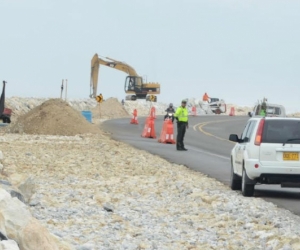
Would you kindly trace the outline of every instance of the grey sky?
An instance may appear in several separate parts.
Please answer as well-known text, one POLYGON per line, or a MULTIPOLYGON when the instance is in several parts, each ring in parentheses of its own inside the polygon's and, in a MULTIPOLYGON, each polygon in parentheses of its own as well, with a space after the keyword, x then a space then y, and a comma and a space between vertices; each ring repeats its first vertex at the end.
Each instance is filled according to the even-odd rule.
MULTIPOLYGON (((62 79, 68 79, 68 98, 88 98, 90 91, 90 62, 94 53, 127 62, 142 76, 146 75, 148 81, 160 82, 162 94, 158 96, 158 101, 179 103, 182 98, 191 97, 201 98, 205 91, 212 97, 222 98, 228 103, 243 105, 251 105, 265 96, 270 102, 284 104, 290 112, 300 111, 299 83, 300 77, 299 64, 300 48, 300 1, 254 0, 183 0, 90 0, 86 1, 68 0, 0 0, 0 26, 2 34, 0 53, 0 79, 8 82, 6 94, 10 96, 39 97, 59 97, 62 79)), ((125 73, 101 66, 98 92, 103 94, 105 98, 114 97, 121 99, 125 97, 124 88, 125 73)))

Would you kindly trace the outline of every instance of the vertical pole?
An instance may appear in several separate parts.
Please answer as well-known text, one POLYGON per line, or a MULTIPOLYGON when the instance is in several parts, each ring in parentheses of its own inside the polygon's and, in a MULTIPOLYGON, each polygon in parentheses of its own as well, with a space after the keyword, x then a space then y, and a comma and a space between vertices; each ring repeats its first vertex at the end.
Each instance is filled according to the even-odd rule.
POLYGON ((65 95, 65 101, 67 101, 67 84, 68 80, 66 78, 66 85, 65 83, 66 88, 65 95))
POLYGON ((99 102, 99 116, 101 120, 101 102, 99 102))
POLYGON ((5 89, 6 81, 3 81, 3 86, 2 93, 0 99, 0 117, 3 113, 5 108, 5 89))
POLYGON ((62 99, 63 90, 63 86, 64 80, 62 80, 61 90, 60 99, 62 99))

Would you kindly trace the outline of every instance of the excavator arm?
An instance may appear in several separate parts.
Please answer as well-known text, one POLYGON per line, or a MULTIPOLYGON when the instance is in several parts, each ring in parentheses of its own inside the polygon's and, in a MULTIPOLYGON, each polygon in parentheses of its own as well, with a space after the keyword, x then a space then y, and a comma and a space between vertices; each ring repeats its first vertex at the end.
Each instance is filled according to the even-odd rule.
POLYGON ((100 65, 104 65, 113 68, 124 72, 130 76, 136 77, 140 77, 139 76, 133 67, 123 62, 122 62, 106 57, 103 59, 98 56, 98 54, 95 54, 92 59, 91 62, 91 83, 90 81, 91 90, 90 97, 95 98, 97 95, 97 89, 98 81, 99 69, 100 65))
POLYGON ((106 61, 100 58, 99 59, 99 64, 105 65, 116 69, 124 72, 131 76, 139 76, 135 70, 134 68, 123 62, 118 61, 110 58, 108 57, 106 57, 107 60, 111 60, 110 61, 106 61))

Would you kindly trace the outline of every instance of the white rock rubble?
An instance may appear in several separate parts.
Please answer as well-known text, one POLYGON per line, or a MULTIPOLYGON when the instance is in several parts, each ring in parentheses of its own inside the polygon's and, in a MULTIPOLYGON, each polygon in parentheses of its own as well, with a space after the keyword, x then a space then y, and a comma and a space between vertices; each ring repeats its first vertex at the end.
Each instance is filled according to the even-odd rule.
POLYGON ((10 176, 14 173, 34 176, 37 191, 29 201, 30 211, 50 232, 71 245, 73 249, 224 249, 300 249, 300 219, 293 214, 259 198, 245 198, 238 192, 234 192, 220 182, 180 165, 172 164, 161 158, 111 139, 105 135, 95 135, 61 136, 6 134, 0 137, 0 142, 3 155, 2 163, 4 176, 10 176))

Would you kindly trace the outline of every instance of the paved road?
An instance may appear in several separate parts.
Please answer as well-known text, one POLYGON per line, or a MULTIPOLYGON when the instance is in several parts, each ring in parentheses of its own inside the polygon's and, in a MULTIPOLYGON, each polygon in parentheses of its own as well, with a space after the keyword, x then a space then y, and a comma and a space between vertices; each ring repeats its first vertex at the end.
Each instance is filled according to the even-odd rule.
MULTIPOLYGON (((115 119, 104 122, 101 126, 103 129, 111 133, 112 138, 125 142, 137 148, 145 150, 153 154, 158 155, 171 162, 184 165, 194 170, 199 171, 222 182, 227 185, 229 184, 230 172, 230 152, 234 145, 232 142, 228 141, 229 133, 235 133, 240 135, 248 119, 246 116, 225 116, 210 115, 205 116, 190 117, 189 126, 185 139, 185 144, 189 151, 177 151, 175 144, 166 144, 158 143, 158 138, 154 139, 140 137, 144 126, 145 118, 139 117, 139 125, 130 124, 130 119, 115 119)), ((257 185, 255 189, 255 197, 263 198, 274 203, 280 207, 285 208, 300 216, 300 208, 299 204, 300 198, 300 189, 283 189, 275 185, 257 185)), ((156 136, 159 137, 160 132, 162 125, 163 117, 158 116, 155 122, 156 136)), ((176 125, 174 133, 176 134, 176 125)))

